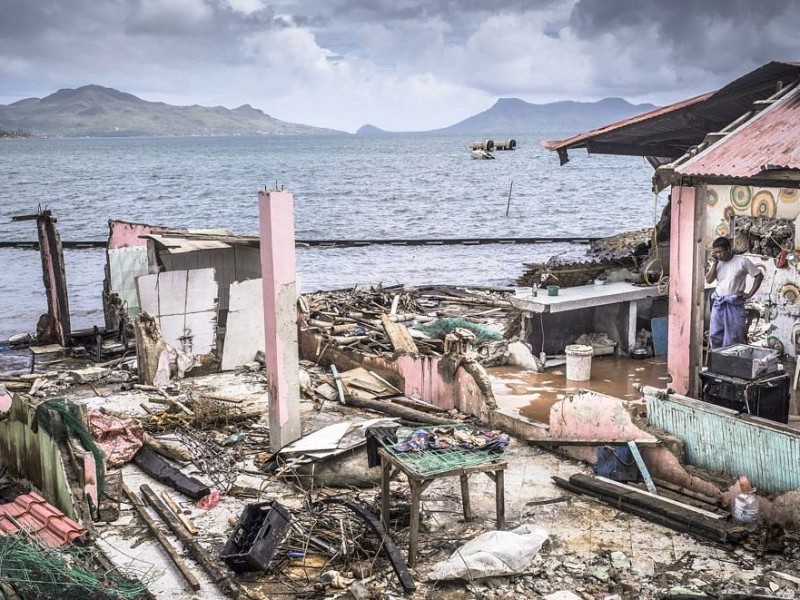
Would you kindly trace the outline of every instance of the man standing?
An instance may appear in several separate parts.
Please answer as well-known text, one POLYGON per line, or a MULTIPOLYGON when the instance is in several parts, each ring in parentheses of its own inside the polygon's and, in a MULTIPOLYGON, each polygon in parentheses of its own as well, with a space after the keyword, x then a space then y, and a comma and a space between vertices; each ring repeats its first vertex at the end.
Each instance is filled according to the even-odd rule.
POLYGON ((712 304, 709 333, 711 349, 718 349, 728 345, 747 342, 745 302, 757 292, 763 280, 764 275, 752 262, 745 257, 733 254, 730 242, 726 237, 719 237, 713 241, 710 267, 706 277, 707 284, 717 281, 716 289, 712 296, 712 304), (747 274, 754 278, 752 289, 745 293, 747 274))

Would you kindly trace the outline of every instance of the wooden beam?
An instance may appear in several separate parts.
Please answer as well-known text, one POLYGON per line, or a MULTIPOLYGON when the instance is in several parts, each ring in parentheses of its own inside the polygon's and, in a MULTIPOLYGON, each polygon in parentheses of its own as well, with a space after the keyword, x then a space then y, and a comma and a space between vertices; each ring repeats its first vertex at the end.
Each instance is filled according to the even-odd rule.
POLYGON ((200 583, 182 559, 178 556, 177 552, 149 514, 141 500, 123 481, 122 485, 122 489, 133 505, 134 508, 146 524, 148 528, 173 562, 189 585, 192 590, 197 591, 200 589, 200 583))
POLYGON ((413 339, 404 324, 392 322, 388 315, 382 313, 381 320, 384 328, 396 352, 403 354, 418 354, 418 349, 413 339))

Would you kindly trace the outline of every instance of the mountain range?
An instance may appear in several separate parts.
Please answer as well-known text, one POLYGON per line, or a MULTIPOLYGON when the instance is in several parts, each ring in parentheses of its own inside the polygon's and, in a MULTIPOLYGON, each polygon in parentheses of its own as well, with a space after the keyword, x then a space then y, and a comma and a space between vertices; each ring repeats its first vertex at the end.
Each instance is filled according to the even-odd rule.
MULTIPOLYGON (((642 113, 658 107, 652 104, 632 104, 621 98, 608 98, 595 102, 562 101, 544 104, 532 104, 516 98, 501 98, 491 108, 452 125, 435 131, 437 133, 452 133, 500 135, 514 136, 520 132, 554 131, 577 132, 588 130, 642 113)), ((389 133, 371 125, 365 125, 356 132, 361 135, 376 135, 389 133)))
POLYGON ((0 130, 11 131, 23 130, 42 136, 62 137, 145 136, 183 136, 320 134, 344 133, 339 131, 286 122, 274 118, 246 104, 234 109, 221 107, 175 106, 160 102, 148 102, 133 95, 97 85, 89 85, 74 89, 63 89, 44 98, 29 98, 7 105, 0 105, 0 130))
MULTIPOLYGON (((44 98, 29 98, 7 105, 0 105, 0 132, 29 132, 38 136, 63 137, 265 135, 315 134, 340 134, 345 132, 282 121, 246 104, 236 108, 170 105, 162 102, 148 102, 128 93, 96 85, 89 85, 74 89, 63 89, 44 98)), ((651 104, 633 105, 620 98, 609 98, 595 102, 564 101, 545 104, 532 104, 516 98, 504 98, 498 100, 491 108, 445 128, 435 130, 430 133, 461 133, 515 136, 521 132, 552 131, 579 132, 632 116, 656 108, 651 104)), ((356 132, 360 135, 379 135, 391 133, 366 124, 356 132)))

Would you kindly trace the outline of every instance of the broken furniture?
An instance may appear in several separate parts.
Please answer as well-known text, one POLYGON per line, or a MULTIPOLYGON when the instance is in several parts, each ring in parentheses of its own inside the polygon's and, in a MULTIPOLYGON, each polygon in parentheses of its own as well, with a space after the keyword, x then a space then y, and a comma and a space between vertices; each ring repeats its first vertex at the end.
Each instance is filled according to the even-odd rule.
POLYGON ((614 340, 618 342, 620 351, 627 353, 635 347, 638 315, 641 302, 646 299, 664 296, 666 292, 657 286, 644 286, 623 282, 617 282, 604 285, 586 285, 562 288, 557 296, 542 295, 522 298, 509 297, 511 304, 531 317, 538 314, 542 322, 530 327, 532 337, 540 336, 538 340, 529 340, 535 348, 543 347, 546 353, 559 353, 567 343, 586 331, 586 327, 594 325, 603 331, 609 332, 614 340), (560 331, 565 343, 553 337, 556 331, 560 331), (572 314, 559 315, 568 312, 572 314))
POLYGON ((421 495, 430 484, 438 478, 460 476, 463 510, 465 521, 471 521, 472 515, 468 484, 469 476, 474 473, 484 473, 496 483, 496 509, 497 529, 502 530, 505 525, 504 474, 507 464, 500 455, 490 450, 478 449, 449 448, 444 450, 427 449, 420 451, 398 452, 392 443, 381 440, 381 446, 378 450, 382 465, 381 517, 384 525, 388 530, 390 506, 390 479, 392 467, 407 475, 411 493, 409 546, 408 555, 408 565, 415 566, 419 528, 421 495))

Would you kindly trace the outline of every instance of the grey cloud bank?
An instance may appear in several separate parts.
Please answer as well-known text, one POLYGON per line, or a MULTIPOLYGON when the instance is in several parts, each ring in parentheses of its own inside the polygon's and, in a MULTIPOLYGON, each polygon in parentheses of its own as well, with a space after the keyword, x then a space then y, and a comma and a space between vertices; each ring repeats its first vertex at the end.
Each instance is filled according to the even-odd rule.
POLYGON ((653 0, 503 1, 335 0, 328 2, 245 0, 60 0, 56 2, 0 0, 0 105, 92 83, 120 89, 151 101, 233 107, 248 103, 286 121, 353 131, 367 122, 388 130, 423 130, 443 127, 490 107, 498 97, 518 97, 534 104, 566 99, 590 101, 617 95, 633 102, 666 103, 712 89, 770 60, 799 60, 796 35, 800 24, 800 3, 790 0, 733 1, 653 0))

